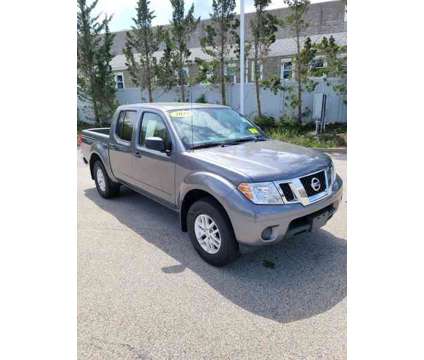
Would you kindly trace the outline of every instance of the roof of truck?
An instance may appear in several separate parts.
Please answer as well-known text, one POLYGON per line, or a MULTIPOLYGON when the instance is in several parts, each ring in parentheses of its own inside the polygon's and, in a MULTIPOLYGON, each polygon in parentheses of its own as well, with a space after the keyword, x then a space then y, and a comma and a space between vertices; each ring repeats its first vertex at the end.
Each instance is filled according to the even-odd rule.
POLYGON ((145 108, 156 109, 166 111, 182 109, 188 109, 209 108, 213 107, 215 108, 219 107, 220 108, 228 108, 228 106, 216 104, 191 103, 169 102, 157 102, 155 103, 143 103, 129 104, 121 105, 119 109, 132 108, 145 108))

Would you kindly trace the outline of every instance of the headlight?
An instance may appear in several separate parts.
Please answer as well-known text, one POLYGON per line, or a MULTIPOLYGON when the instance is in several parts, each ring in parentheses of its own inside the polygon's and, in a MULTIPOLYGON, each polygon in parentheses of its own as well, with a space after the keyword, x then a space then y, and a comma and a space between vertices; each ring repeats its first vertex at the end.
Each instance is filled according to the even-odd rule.
POLYGON ((261 183, 242 183, 238 186, 238 190, 249 200, 256 204, 282 204, 283 202, 281 197, 275 185, 271 182, 263 182, 261 183))

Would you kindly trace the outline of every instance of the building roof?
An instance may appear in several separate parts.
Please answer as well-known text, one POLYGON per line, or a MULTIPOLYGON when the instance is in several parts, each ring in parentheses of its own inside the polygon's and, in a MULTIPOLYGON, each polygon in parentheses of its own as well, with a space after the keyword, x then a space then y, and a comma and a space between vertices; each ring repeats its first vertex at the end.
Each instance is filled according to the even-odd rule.
MULTIPOLYGON (((322 34, 342 33, 346 33, 345 10, 345 2, 338 0, 311 4, 304 20, 310 25, 302 35, 305 36, 310 36, 322 34)), ((209 18, 201 21, 192 35, 189 42, 188 47, 192 49, 195 48, 200 48, 200 38, 204 36, 204 27, 210 22, 209 18)), ((127 30, 114 33, 115 35, 112 51, 113 55, 122 55, 125 46, 127 30)), ((279 27, 276 38, 279 39, 288 39, 294 36, 287 28, 279 27)), ((252 39, 249 23, 253 19, 254 13, 247 13, 245 18, 246 24, 246 40, 248 41, 252 39)), ((281 8, 268 11, 283 20, 288 14, 288 8, 281 8)), ((164 26, 166 29, 169 25, 164 26)))

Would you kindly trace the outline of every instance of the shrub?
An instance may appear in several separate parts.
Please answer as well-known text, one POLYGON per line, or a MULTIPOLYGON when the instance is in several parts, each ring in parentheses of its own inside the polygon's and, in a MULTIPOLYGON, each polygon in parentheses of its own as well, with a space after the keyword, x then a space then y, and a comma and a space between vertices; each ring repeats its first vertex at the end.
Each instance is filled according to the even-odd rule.
POLYGON ((274 139, 307 147, 324 148, 343 147, 347 145, 344 137, 339 134, 331 133, 326 133, 315 136, 312 132, 298 133, 296 134, 292 131, 287 129, 281 128, 275 128, 267 131, 267 135, 274 139))
POLYGON ((275 127, 275 121, 273 117, 271 116, 266 116, 262 115, 261 117, 257 116, 253 120, 256 125, 265 130, 275 127))
POLYGON ((207 100, 205 94, 200 95, 198 98, 197 98, 195 102, 198 103, 207 103, 207 100))
POLYGON ((298 135, 305 134, 314 130, 315 130, 314 123, 312 123, 300 124, 295 118, 288 116, 282 116, 278 124, 278 129, 279 129, 294 135, 298 135))

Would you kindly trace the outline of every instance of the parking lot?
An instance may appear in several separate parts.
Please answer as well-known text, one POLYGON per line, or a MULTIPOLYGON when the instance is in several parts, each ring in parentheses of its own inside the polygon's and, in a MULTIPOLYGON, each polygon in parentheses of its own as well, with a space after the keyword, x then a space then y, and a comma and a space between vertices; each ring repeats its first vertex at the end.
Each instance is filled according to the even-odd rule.
MULTIPOLYGON (((238 261, 224 268, 214 268, 203 261, 194 250, 186 233, 181 233, 177 214, 130 190, 123 188, 119 197, 108 201, 100 197, 89 174, 89 169, 78 157, 78 359, 344 359, 346 355, 346 195, 336 214, 323 229, 316 233, 300 235, 276 245, 243 255, 238 261)), ((333 154, 333 158, 337 171, 346 183, 346 155, 333 154)))

